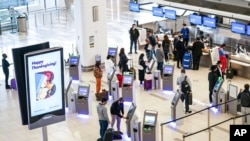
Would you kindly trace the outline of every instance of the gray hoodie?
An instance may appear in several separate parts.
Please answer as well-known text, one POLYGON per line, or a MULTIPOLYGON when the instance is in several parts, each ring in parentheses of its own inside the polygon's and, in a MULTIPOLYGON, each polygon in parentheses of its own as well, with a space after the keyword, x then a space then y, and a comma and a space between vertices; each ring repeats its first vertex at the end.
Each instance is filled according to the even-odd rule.
POLYGON ((99 103, 97 106, 97 112, 99 120, 104 120, 109 121, 108 113, 107 112, 107 107, 106 109, 105 105, 99 103))

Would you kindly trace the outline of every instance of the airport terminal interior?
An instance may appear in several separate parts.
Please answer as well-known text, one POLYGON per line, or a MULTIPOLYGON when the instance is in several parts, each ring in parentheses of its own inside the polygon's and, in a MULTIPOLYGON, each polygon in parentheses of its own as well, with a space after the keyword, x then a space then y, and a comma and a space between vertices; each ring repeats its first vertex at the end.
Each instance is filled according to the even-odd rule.
MULTIPOLYGON (((163 91, 162 89, 145 91, 143 85, 140 85, 138 78, 138 59, 140 54, 146 52, 141 47, 137 54, 128 54, 130 43, 128 30, 136 19, 139 23, 150 23, 154 26, 155 22, 165 20, 159 17, 154 17, 151 12, 146 11, 136 12, 131 12, 128 8, 129 0, 107 0, 107 6, 106 12, 107 16, 107 36, 108 46, 116 47, 120 48, 124 47, 127 55, 132 61, 136 71, 137 77, 135 81, 134 102, 137 107, 135 113, 138 117, 138 121, 142 124, 145 111, 156 111, 158 115, 156 126, 157 130, 156 135, 158 141, 163 136, 163 141, 179 141, 183 140, 183 135, 187 135, 207 128, 208 124, 212 126, 235 116, 228 112, 221 112, 221 107, 208 109, 183 119, 179 122, 167 124, 161 127, 160 125, 171 120, 171 108, 172 100, 176 92, 179 87, 176 83, 176 79, 181 73, 181 69, 177 68, 176 62, 170 59, 170 63, 174 64, 173 83, 173 91, 163 91), (163 133, 161 131, 163 128, 163 133)), ((75 33, 76 31, 74 24, 74 8, 73 3, 69 11, 61 10, 60 15, 51 21, 49 17, 45 18, 45 24, 43 22, 42 14, 29 14, 28 29, 27 33, 16 32, 10 34, 11 30, 3 31, 0 37, 0 44, 1 54, 6 53, 8 57, 7 60, 11 63, 9 80, 15 77, 14 67, 13 63, 12 48, 16 48, 39 43, 49 41, 51 47, 63 46, 64 52, 64 58, 67 59, 69 53, 75 53, 76 39, 75 33)), ((99 132, 99 125, 96 107, 99 103, 96 99, 95 94, 95 79, 93 75, 93 71, 81 72, 82 81, 90 85, 90 101, 91 106, 89 115, 82 115, 66 109, 66 120, 58 123, 47 126, 48 136, 48 141, 95 141, 100 137, 99 132)), ((5 89, 4 75, 1 68, 0 75, 0 124, 0 141, 43 141, 42 128, 38 128, 33 130, 29 130, 27 125, 22 125, 18 97, 17 90, 5 89)), ((189 109, 194 113, 210 106, 209 99, 208 79, 209 67, 205 65, 201 65, 199 71, 190 69, 186 70, 186 74, 191 79, 193 102, 189 109)), ((191 136, 184 139, 187 141, 192 141, 209 140, 210 136, 212 141, 225 140, 229 140, 229 126, 234 123, 232 119, 217 126, 212 127, 210 131, 206 130, 191 136)), ((231 79, 225 79, 222 86, 226 92, 228 89, 228 84, 230 83, 238 87, 238 91, 244 88, 244 83, 249 83, 249 79, 241 76, 236 75, 231 79)), ((132 141, 127 135, 126 119, 121 120, 122 141, 132 141)), ((64 78, 66 87, 69 81, 69 66, 65 65, 64 78)), ((108 83, 105 72, 102 81, 102 88, 108 89, 108 83)), ((128 112, 131 103, 125 102, 124 106, 125 114, 128 112)), ((110 120, 111 118, 109 110, 112 103, 112 98, 110 98, 107 105, 110 120)), ((235 121, 236 124, 241 124, 243 119, 237 118, 235 121)), ((180 19, 176 25, 181 25, 185 19, 180 19)), ((119 91, 120 97, 123 92, 120 87, 119 91)), ((183 107, 183 116, 190 115, 185 113, 183 107)), ((78 82, 73 81, 72 85, 77 85, 78 82)), ((152 69, 156 71, 156 63, 152 69)), ((178 26, 176 31, 180 31, 180 26, 178 26)), ((232 36, 238 36, 232 32, 232 36)), ((116 125, 113 130, 117 130, 116 125)), ((78 91, 75 87, 74 91, 78 91)), ((107 59, 103 57, 102 60, 107 59)), ((239 111, 237 114, 240 115, 239 111)))

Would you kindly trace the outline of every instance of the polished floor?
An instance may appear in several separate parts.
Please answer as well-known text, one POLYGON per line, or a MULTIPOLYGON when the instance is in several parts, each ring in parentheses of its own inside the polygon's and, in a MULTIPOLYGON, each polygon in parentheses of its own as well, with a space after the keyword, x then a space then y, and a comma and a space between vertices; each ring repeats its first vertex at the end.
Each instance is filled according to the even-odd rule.
MULTIPOLYGON (((28 34, 20 33, 10 34, 10 31, 5 31, 0 37, 0 53, 7 53, 9 62, 13 63, 11 49, 17 47, 24 46, 44 41, 50 41, 50 46, 64 46, 65 59, 69 53, 73 53, 75 44, 75 31, 73 18, 69 15, 65 18, 65 14, 61 14, 59 19, 53 21, 53 25, 49 19, 43 24, 41 16, 37 20, 37 26, 35 26, 35 15, 30 15, 28 34)), ((90 93, 92 102, 91 115, 87 116, 83 116, 67 111, 66 114, 66 121, 48 126, 48 137, 49 141, 95 141, 99 136, 99 129, 98 118, 96 112, 96 107, 97 103, 94 96, 95 86, 95 80, 92 72, 83 72, 84 82, 89 83, 91 87, 90 93)), ((18 95, 16 90, 6 90, 4 87, 4 77, 2 71, 0 71, 0 120, 0 141, 42 141, 42 129, 29 130, 27 126, 21 125, 21 121, 19 109, 18 95)), ((137 13, 131 13, 128 9, 128 0, 107 0, 107 9, 108 45, 114 45, 119 47, 124 47, 127 53, 129 49, 129 39, 128 30, 135 19, 140 20, 146 23, 155 21, 159 18, 152 17, 150 13, 145 12, 137 13)), ((135 95, 135 102, 138 107, 136 113, 142 123, 143 118, 143 114, 145 110, 154 110, 158 112, 157 128, 159 129, 157 134, 160 138, 160 124, 171 120, 171 102, 175 92, 164 92, 161 90, 156 90, 144 91, 143 87, 139 85, 138 79, 134 82, 136 86, 135 95)), ((163 130, 164 141, 179 141, 183 140, 182 136, 202 129, 208 127, 208 111, 204 111, 184 119, 182 125, 169 125, 163 126, 163 130)), ((194 103, 190 107, 193 112, 198 111, 208 106, 208 83, 207 76, 209 69, 205 67, 201 67, 199 71, 187 70, 187 75, 191 80, 193 92, 193 99, 194 103)), ((215 127, 211 129, 211 141, 223 140, 224 141, 229 140, 229 125, 234 122, 232 120, 215 127)), ((211 110, 210 115, 210 125, 220 122, 232 117, 232 114, 215 112, 211 110)), ((209 137, 209 132, 205 131, 184 139, 187 141, 206 141, 209 137)), ((233 78, 232 83, 241 89, 245 83, 249 83, 248 79, 237 76, 233 78)), ((125 120, 122 120, 123 141, 130 141, 131 139, 127 138, 126 131, 125 120)), ((176 79, 180 74, 180 70, 175 67, 174 76, 174 91, 179 87, 176 84, 176 79)), ((129 55, 133 60, 136 69, 138 65, 138 54, 133 54, 129 55)), ((107 81, 103 78, 102 83, 102 88, 108 88, 107 81)), ((65 82, 69 80, 68 70, 69 69, 65 68, 65 82)), ((10 78, 14 78, 13 65, 10 66, 10 78)), ((227 80, 224 81, 223 88, 227 91, 227 80)), ((125 105, 125 113, 128 111, 129 105, 125 105)), ((111 99, 106 106, 109 108, 112 102, 111 99)), ((241 123, 241 119, 237 119, 235 123, 241 123)), ((145 52, 142 49, 139 53, 145 52)))

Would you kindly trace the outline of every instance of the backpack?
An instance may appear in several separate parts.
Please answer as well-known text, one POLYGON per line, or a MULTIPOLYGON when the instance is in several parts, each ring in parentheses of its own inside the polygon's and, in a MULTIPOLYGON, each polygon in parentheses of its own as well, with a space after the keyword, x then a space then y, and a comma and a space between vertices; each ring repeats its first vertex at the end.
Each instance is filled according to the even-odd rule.
POLYGON ((186 94, 186 93, 190 93, 191 91, 191 89, 186 79, 187 79, 187 76, 185 76, 185 78, 181 83, 181 91, 186 94))
POLYGON ((244 107, 250 107, 250 94, 246 92, 243 92, 241 95, 241 99, 240 97, 241 102, 241 106, 244 107))

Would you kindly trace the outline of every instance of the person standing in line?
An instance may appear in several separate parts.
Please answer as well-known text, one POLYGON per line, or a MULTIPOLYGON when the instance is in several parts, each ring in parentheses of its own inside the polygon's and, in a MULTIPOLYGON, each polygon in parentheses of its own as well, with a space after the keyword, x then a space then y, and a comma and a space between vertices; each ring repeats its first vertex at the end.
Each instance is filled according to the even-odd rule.
POLYGON ((2 67, 5 77, 5 88, 7 89, 11 89, 10 85, 8 84, 9 74, 9 67, 10 65, 8 61, 6 60, 7 56, 4 52, 2 55, 3 59, 2 57, 2 67))
POLYGON ((120 70, 123 70, 121 71, 122 73, 123 76, 123 72, 129 71, 128 64, 127 66, 128 59, 125 53, 125 52, 124 48, 122 48, 120 49, 119 58, 119 66, 120 70))
POLYGON ((100 66, 100 62, 96 62, 94 69, 94 76, 96 79, 96 94, 99 94, 101 89, 101 79, 103 74, 102 70, 100 66))
POLYGON ((109 79, 110 76, 113 71, 114 67, 114 64, 112 60, 111 61, 112 56, 111 55, 107 55, 107 57, 105 61, 105 68, 108 79, 109 79))
POLYGON ((152 48, 151 47, 151 52, 152 56, 155 55, 155 47, 157 44, 156 38, 154 36, 152 32, 149 32, 149 36, 148 37, 150 44, 152 48))
POLYGON ((199 37, 197 37, 195 42, 193 43, 192 50, 193 64, 193 70, 199 70, 200 59, 202 55, 202 49, 204 49, 204 44, 201 42, 199 37))
POLYGON ((161 44, 158 44, 158 48, 156 50, 156 54, 157 66, 157 70, 160 70, 161 76, 163 75, 163 69, 164 57, 165 59, 164 53, 161 47, 161 44))
POLYGON ((146 64, 144 60, 144 53, 142 53, 143 54, 140 54, 139 59, 138 63, 139 61, 139 68, 138 69, 139 73, 138 71, 139 77, 139 79, 141 86, 143 81, 144 81, 146 69, 147 68, 146 64))
POLYGON ((164 35, 164 40, 162 41, 162 45, 165 57, 165 61, 167 62, 169 58, 168 57, 169 52, 170 48, 171 42, 168 37, 168 35, 164 35))
POLYGON ((111 122, 111 126, 113 127, 116 120, 117 122, 117 130, 120 134, 124 134, 120 131, 120 129, 121 118, 125 118, 126 119, 125 115, 124 117, 124 105, 123 103, 124 101, 122 97, 120 98, 116 101, 113 102, 110 109, 112 119, 111 122))
POLYGON ((100 131, 101 141, 105 140, 104 139, 104 136, 106 131, 108 127, 108 124, 110 124, 110 121, 108 115, 107 109, 105 105, 107 104, 107 100, 106 98, 102 98, 101 103, 100 102, 97 106, 97 111, 99 122, 100 127, 100 131))
POLYGON ((217 63, 217 68, 216 72, 218 77, 220 77, 224 79, 224 76, 221 69, 222 65, 220 61, 217 61, 216 65, 217 63))
POLYGON ((181 33, 183 37, 184 46, 188 47, 186 46, 188 46, 189 38, 189 30, 186 24, 184 22, 183 27, 180 32, 181 32, 181 33))
POLYGON ((223 44, 218 48, 219 50, 219 58, 221 62, 222 66, 221 69, 223 74, 225 74, 225 71, 227 67, 226 63, 227 65, 227 60, 225 50, 224 50, 226 46, 227 45, 223 44))
POLYGON ((189 100, 191 93, 192 95, 191 82, 189 78, 185 73, 186 73, 185 69, 181 69, 181 74, 177 79, 177 85, 179 85, 179 90, 183 93, 185 101, 185 113, 190 113, 193 112, 189 110, 189 100), (186 76, 186 80, 188 84, 188 86, 190 90, 183 90, 182 87, 182 83, 185 79, 186 76))
POLYGON ((212 65, 210 69, 211 70, 208 74, 209 88, 209 100, 211 104, 213 101, 212 99, 213 89, 215 85, 218 78, 218 76, 216 72, 217 70, 217 66, 216 65, 212 65))
POLYGON ((184 44, 182 36, 179 36, 179 39, 176 44, 177 58, 177 68, 180 68, 180 62, 182 67, 183 62, 182 64, 183 60, 183 57, 186 50, 184 46, 184 44))
POLYGON ((179 35, 180 33, 179 32, 175 32, 173 35, 174 40, 173 41, 173 48, 174 46, 173 51, 174 57, 174 61, 177 61, 178 57, 177 55, 176 44, 177 43, 179 39, 179 35))
POLYGON ((135 53, 136 55, 137 53, 137 43, 139 35, 139 32, 136 28, 136 24, 132 24, 132 26, 129 31, 130 35, 130 50, 129 54, 132 54, 132 47, 134 43, 135 53))
POLYGON ((149 39, 144 40, 146 41, 146 45, 144 47, 145 52, 146 54, 147 60, 149 63, 152 59, 152 53, 151 49, 152 51, 152 47, 150 43, 149 39))

